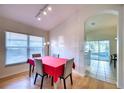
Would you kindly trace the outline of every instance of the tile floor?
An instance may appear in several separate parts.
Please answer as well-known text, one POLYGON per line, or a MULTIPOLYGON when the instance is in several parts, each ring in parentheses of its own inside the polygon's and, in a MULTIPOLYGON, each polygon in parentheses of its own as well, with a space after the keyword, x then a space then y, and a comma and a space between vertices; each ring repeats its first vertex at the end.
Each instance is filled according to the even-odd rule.
POLYGON ((115 84, 116 82, 116 68, 114 68, 114 64, 112 62, 111 66, 109 62, 102 61, 92 60, 91 61, 90 65, 87 70, 87 75, 88 75, 97 79, 108 82, 115 84))

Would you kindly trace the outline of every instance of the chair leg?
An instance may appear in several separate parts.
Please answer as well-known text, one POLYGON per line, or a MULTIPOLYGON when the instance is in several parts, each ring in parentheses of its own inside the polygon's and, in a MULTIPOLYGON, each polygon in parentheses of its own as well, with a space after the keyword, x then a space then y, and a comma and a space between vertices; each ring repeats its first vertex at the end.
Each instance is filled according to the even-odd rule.
POLYGON ((46 76, 48 79, 48 74, 46 76))
POLYGON ((66 83, 64 78, 63 77, 64 89, 66 89, 66 83))
POLYGON ((71 85, 72 84, 73 86, 72 74, 70 74, 71 85))
POLYGON ((110 59, 110 66, 112 63, 112 59, 110 59))
POLYGON ((34 72, 34 67, 33 65, 32 72, 34 72))
POLYGON ((53 87, 53 77, 52 75, 51 84, 53 87))
POLYGON ((114 68, 116 68, 116 60, 114 60, 114 68))
POLYGON ((36 79, 37 79, 38 74, 37 72, 35 76, 34 85, 36 83, 36 79))
POLYGON ((61 82, 61 77, 60 80, 61 82))
POLYGON ((33 65, 29 64, 29 77, 31 77, 31 70, 32 66, 33 65))
POLYGON ((40 89, 42 89, 43 83, 44 76, 42 76, 41 84, 40 89))

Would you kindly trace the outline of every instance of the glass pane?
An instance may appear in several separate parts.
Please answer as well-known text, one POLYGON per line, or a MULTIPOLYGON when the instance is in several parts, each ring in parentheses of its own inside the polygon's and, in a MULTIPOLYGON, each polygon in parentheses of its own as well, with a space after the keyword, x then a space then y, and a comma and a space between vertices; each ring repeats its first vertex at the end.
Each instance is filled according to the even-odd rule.
POLYGON ((89 42, 88 40, 85 44, 85 52, 89 52, 90 48, 89 42))
POLYGON ((37 53, 41 53, 42 57, 44 54, 44 50, 43 43, 44 39, 41 37, 33 36, 29 36, 29 44, 30 52, 29 56, 32 57, 32 54, 37 53))
POLYGON ((92 61, 93 60, 98 60, 98 41, 90 41, 89 44, 91 56, 92 61))
POLYGON ((43 47, 43 38, 41 37, 33 36, 29 36, 30 43, 29 44, 30 47, 43 47))
POLYGON ((6 53, 6 64, 10 64, 17 63, 26 62, 27 58, 27 48, 7 48, 6 53))
POLYGON ((109 41, 99 41, 99 49, 100 47, 99 52, 99 60, 104 61, 109 61, 109 41))
POLYGON ((104 61, 109 61, 110 50, 109 47, 109 41, 107 40, 103 41, 88 41, 87 44, 87 49, 88 51, 88 47, 91 54, 91 60, 95 60, 104 61))
POLYGON ((27 59, 27 45, 28 47, 27 42, 28 42, 27 39, 28 41, 27 35, 23 34, 10 32, 6 32, 6 64, 11 64, 25 62, 27 59))
POLYGON ((6 32, 6 47, 27 47, 27 35, 21 34, 10 32, 6 32))

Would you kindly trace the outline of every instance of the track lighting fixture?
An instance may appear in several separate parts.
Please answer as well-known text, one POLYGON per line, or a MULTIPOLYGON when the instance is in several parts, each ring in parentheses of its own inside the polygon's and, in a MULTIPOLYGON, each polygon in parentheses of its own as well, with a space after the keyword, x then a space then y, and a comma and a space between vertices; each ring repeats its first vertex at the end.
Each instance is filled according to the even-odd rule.
POLYGON ((48 12, 52 11, 52 7, 50 5, 46 4, 47 5, 43 5, 45 6, 41 9, 39 11, 36 15, 36 17, 35 15, 36 19, 40 21, 42 16, 45 15, 45 17, 48 13, 48 12))

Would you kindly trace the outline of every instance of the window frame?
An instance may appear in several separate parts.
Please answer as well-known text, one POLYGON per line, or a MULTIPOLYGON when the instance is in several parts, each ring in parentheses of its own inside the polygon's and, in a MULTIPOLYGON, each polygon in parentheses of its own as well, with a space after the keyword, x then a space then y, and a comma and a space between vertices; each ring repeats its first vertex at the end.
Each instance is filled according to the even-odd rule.
MULTIPOLYGON (((6 64, 7 62, 7 49, 6 38, 7 40, 6 36, 6 32, 14 33, 27 35, 27 60, 30 56, 30 49, 29 45, 30 41, 29 37, 31 36, 35 36, 38 37, 43 38, 43 44, 45 40, 45 37, 43 36, 39 36, 25 33, 18 32, 10 31, 6 30, 8 31, 4 31, 4 61, 5 67, 17 65, 24 64, 28 63, 25 61, 21 62, 19 61, 18 63, 6 64)), ((42 51, 45 56, 45 52, 44 45, 42 51)))

